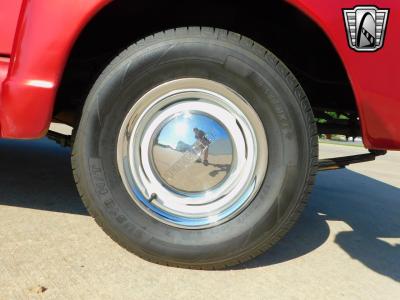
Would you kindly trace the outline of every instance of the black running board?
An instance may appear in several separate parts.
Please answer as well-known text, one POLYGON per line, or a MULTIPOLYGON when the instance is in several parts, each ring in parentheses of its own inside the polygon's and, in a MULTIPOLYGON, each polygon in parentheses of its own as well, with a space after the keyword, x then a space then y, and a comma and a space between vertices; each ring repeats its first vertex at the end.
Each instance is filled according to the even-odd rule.
POLYGON ((331 170, 340 169, 345 167, 350 164, 366 162, 375 160, 376 157, 382 155, 386 154, 386 150, 370 150, 369 149, 370 153, 356 155, 340 157, 335 158, 321 159, 319 161, 319 171, 331 170))

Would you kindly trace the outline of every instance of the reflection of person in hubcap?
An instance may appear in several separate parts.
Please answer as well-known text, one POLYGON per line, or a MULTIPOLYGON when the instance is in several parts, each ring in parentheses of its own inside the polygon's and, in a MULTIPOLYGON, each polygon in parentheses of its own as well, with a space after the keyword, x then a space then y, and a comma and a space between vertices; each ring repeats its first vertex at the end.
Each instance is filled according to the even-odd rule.
MULTIPOLYGON (((195 135, 196 143, 196 148, 199 148, 202 154, 203 153, 204 153, 204 157, 203 164, 206 166, 208 166, 208 155, 209 149, 208 149, 211 142, 206 136, 205 132, 196 128, 194 128, 193 131, 195 135)), ((199 158, 195 161, 197 162, 201 162, 201 158, 199 158)))

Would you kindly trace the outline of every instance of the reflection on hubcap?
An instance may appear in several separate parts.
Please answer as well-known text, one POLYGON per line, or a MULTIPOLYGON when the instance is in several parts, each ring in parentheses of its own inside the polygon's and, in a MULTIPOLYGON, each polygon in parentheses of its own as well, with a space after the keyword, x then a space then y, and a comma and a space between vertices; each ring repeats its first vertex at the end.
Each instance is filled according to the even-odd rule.
POLYGON ((264 128, 256 112, 242 97, 226 86, 212 81, 201 79, 188 78, 171 81, 154 88, 137 101, 124 120, 118 139, 117 159, 119 171, 125 186, 133 201, 147 213, 160 221, 176 227, 194 229, 211 227, 233 218, 249 204, 258 191, 264 178, 267 166, 267 143, 264 128))
POLYGON ((170 188, 180 191, 196 193, 205 192, 212 189, 222 183, 227 177, 233 161, 233 149, 231 139, 228 131, 215 118, 200 113, 188 111, 173 117, 164 124, 154 140, 152 151, 152 156, 155 167, 161 179, 165 181, 170 188))

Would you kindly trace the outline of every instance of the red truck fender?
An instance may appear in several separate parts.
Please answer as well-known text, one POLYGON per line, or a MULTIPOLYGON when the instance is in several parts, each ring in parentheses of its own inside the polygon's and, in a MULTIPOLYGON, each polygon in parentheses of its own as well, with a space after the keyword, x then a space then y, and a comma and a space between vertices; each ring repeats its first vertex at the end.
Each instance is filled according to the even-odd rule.
POLYGON ((111 1, 109 0, 90 0, 80 1, 78 5, 67 0, 53 1, 25 0, 22 6, 17 28, 7 77, 3 83, 0 106, 1 136, 7 138, 38 138, 45 135, 51 121, 55 97, 63 71, 71 49, 80 33, 93 16, 111 1))

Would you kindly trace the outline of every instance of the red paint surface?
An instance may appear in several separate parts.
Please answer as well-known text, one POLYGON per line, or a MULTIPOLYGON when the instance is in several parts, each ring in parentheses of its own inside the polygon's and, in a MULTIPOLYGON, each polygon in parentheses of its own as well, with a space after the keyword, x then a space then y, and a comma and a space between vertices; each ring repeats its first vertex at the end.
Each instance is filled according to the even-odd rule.
POLYGON ((19 14, 22 0, 1 0, 0 3, 0 54, 4 55, 5 54, 10 54, 11 52, 13 42, 19 14))
POLYGON ((367 148, 380 149, 400 149, 400 94, 399 90, 400 84, 400 0, 379 0, 361 1, 357 0, 337 1, 305 0, 287 0, 301 10, 322 28, 335 47, 344 64, 355 95, 361 120, 364 144, 367 148), (357 52, 349 48, 342 13, 342 8, 352 8, 357 5, 367 5, 390 9, 384 46, 376 52, 357 52))
POLYGON ((51 120, 55 96, 70 51, 79 34, 88 22, 101 8, 111 1, 109 0, 86 0, 82 1, 60 0, 24 0, 21 11, 12 52, 10 66, 7 77, 3 83, 0 100, 0 114, 1 136, 8 138, 37 138, 45 135, 51 120))
MULTIPOLYGON (((5 79, 7 75, 9 64, 9 59, 7 58, 0 57, 0 83, 5 79)), ((2 85, 0 84, 0 96, 1 94, 1 87, 2 85)))
MULTIPOLYGON (((49 1, 45 0, 24 0, 21 16, 19 20, 16 37, 12 52, 10 68, 1 90, 0 107, 1 137, 36 138, 44 135, 51 119, 55 96, 66 61, 76 38, 87 23, 101 8, 110 2, 110 0, 88 0, 76 2, 68 0, 49 1)), ((386 34, 384 47, 376 52, 362 53, 356 52, 348 47, 342 12, 342 8, 351 8, 356 5, 366 4, 365 1, 352 0, 342 1, 300 0, 287 0, 307 15, 322 28, 335 47, 344 64, 352 85, 361 118, 364 143, 368 148, 381 149, 400 149, 400 119, 398 115, 400 108, 400 94, 398 90, 400 83, 400 0, 371 0, 367 5, 375 5, 381 8, 390 8, 390 12, 386 34)))

